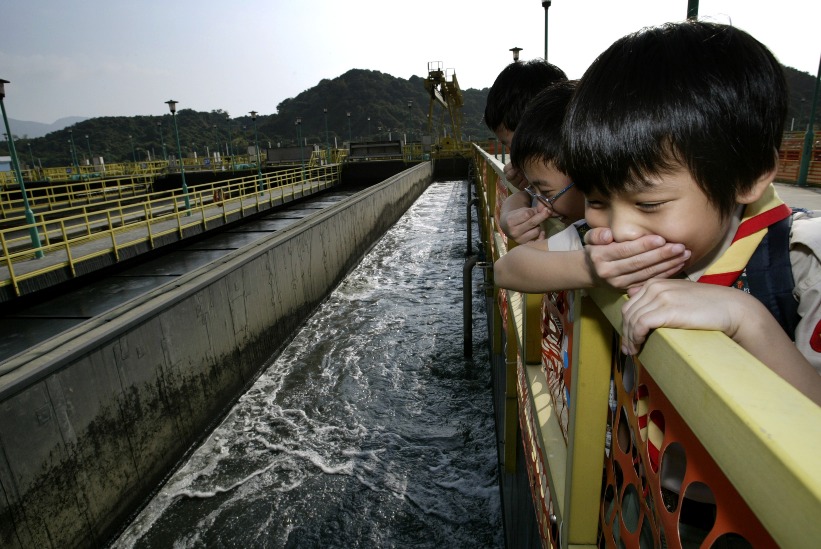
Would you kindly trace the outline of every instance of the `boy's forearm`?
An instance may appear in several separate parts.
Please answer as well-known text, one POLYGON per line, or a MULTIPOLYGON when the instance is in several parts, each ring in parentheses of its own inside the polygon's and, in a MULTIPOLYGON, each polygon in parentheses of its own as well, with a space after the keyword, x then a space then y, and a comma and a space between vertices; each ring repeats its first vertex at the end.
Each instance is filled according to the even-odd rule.
POLYGON ((821 407, 821 377, 785 333, 778 323, 764 306, 755 300, 755 306, 758 310, 745 315, 736 332, 728 335, 742 347, 821 407))
POLYGON ((584 251, 559 252, 547 251, 534 246, 522 245, 511 250, 494 264, 494 281, 497 286, 521 292, 532 293, 589 288, 593 286, 593 279, 589 271, 584 251))

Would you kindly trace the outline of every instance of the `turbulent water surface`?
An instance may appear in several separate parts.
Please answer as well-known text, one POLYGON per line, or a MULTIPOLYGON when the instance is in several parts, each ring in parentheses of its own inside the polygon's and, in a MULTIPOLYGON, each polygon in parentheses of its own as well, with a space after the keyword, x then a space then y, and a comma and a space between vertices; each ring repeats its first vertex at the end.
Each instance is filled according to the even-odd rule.
POLYGON ((115 547, 501 547, 503 543, 483 303, 479 292, 474 291, 474 360, 463 360, 462 319, 462 271, 466 249, 465 218, 467 185, 465 181, 434 183, 329 297, 281 355, 277 357, 210 436, 175 473, 116 542, 115 547))

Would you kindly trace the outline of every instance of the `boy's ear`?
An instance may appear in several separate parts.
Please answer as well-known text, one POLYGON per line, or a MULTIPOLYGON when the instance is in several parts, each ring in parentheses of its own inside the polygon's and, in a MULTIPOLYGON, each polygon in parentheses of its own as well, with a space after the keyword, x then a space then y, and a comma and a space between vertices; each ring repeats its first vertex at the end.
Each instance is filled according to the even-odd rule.
POLYGON ((748 190, 739 192, 736 197, 736 204, 750 204, 758 200, 769 186, 774 180, 778 170, 777 163, 776 161, 776 165, 770 170, 761 175, 748 190))

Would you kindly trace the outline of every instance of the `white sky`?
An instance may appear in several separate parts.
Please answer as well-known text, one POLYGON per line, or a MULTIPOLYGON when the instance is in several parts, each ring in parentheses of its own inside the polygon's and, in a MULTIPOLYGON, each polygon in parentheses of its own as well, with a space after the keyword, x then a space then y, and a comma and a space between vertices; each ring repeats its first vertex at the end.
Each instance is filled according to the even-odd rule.
MULTIPOLYGON (((522 47, 522 60, 544 56, 544 11, 539 0, 262 0, 4 0, 0 13, 0 78, 7 79, 5 105, 9 118, 50 123, 65 116, 110 116, 155 115, 167 113, 167 99, 179 100, 178 107, 206 111, 222 108, 235 117, 254 109, 264 115, 274 113, 278 103, 317 84, 323 78, 332 79, 353 68, 376 70, 398 77, 427 76, 427 62, 440 60, 445 68, 454 68, 462 89, 490 87, 496 75, 512 58, 509 48, 522 47)), ((592 60, 614 40, 641 27, 685 19, 688 0, 554 0, 549 11, 549 61, 563 68, 570 78, 580 77, 592 60)), ((821 0, 700 0, 699 16, 742 27, 769 47, 782 63, 816 76, 821 52, 821 0)))

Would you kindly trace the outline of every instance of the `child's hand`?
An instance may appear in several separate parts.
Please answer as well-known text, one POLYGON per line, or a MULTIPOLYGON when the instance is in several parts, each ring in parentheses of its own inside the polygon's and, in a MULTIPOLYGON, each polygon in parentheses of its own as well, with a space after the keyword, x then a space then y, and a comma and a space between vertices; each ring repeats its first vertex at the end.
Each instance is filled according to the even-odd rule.
POLYGON ((617 289, 625 289, 638 286, 653 278, 667 278, 679 272, 691 254, 682 244, 668 243, 659 235, 648 235, 633 241, 615 243, 609 228, 593 228, 585 236, 585 254, 592 275, 599 280, 597 285, 608 285, 617 289))
POLYGON ((545 239, 546 235, 541 223, 547 219, 552 215, 553 210, 539 203, 536 207, 526 207, 513 210, 507 213, 505 222, 507 227, 506 234, 515 241, 520 244, 535 240, 540 240, 545 239))
MULTIPOLYGON (((661 327, 721 331, 745 347, 744 335, 740 330, 745 320, 761 315, 761 305, 755 298, 737 289, 709 284, 701 284, 687 280, 672 280, 656 279, 649 281, 640 288, 633 288, 628 291, 630 299, 622 308, 623 321, 622 328, 622 353, 636 355, 652 330, 661 327)), ((763 314, 769 316, 765 308, 763 314)))
POLYGON ((504 174, 506 179, 520 190, 524 190, 524 188, 528 186, 528 182, 524 176, 524 174, 512 166, 513 165, 509 162, 504 165, 504 174))

